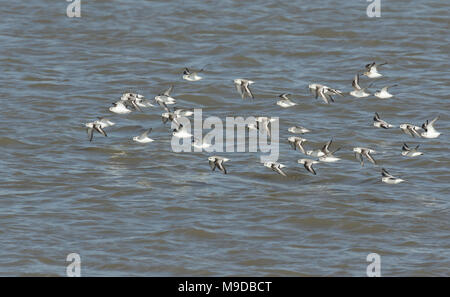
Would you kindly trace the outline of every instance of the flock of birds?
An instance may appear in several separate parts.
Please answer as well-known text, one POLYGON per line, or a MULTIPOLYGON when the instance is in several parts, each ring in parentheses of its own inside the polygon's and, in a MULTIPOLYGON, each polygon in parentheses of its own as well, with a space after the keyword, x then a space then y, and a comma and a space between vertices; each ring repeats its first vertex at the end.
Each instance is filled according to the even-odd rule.
MULTIPOLYGON (((172 136, 180 138, 191 138, 193 147, 206 148, 212 144, 204 143, 202 139, 197 139, 183 127, 179 120, 180 117, 188 117, 193 115, 193 110, 174 107, 171 109, 167 106, 176 104, 176 99, 171 96, 173 84, 167 90, 154 97, 155 102, 165 111, 160 115, 164 124, 170 121, 173 125, 172 136)), ((290 136, 288 141, 292 148, 300 151, 307 156, 319 159, 304 158, 298 159, 298 163, 303 165, 306 170, 315 175, 317 174, 312 165, 322 162, 336 162, 341 159, 334 155, 340 148, 329 150, 333 140, 328 141, 322 148, 314 150, 306 150, 304 144, 307 140, 298 136, 290 136)), ((155 106, 142 95, 135 93, 126 93, 121 96, 120 100, 112 104, 110 111, 117 114, 128 114, 136 110, 140 111, 144 108, 155 106)), ((432 120, 424 122, 421 127, 406 123, 399 125, 400 129, 406 134, 412 137, 427 138, 437 138, 440 134, 434 127, 435 122, 439 119, 439 115, 432 120)), ((318 83, 309 84, 309 89, 316 99, 321 98, 327 105, 335 101, 333 96, 345 96, 341 91, 318 83)), ((102 135, 108 136, 104 129, 116 123, 100 116, 98 120, 84 124, 91 142, 95 131, 102 135)), ((242 99, 255 97, 249 87, 255 82, 247 79, 235 79, 234 84, 242 99)), ((372 155, 377 152, 373 149, 365 147, 354 147, 353 151, 357 160, 364 166, 364 158, 376 165, 377 163, 372 155)), ((371 95, 367 90, 373 83, 363 88, 360 84, 360 75, 359 71, 355 76, 352 83, 353 90, 348 94, 357 98, 363 98, 371 95)), ((248 124, 247 128, 257 130, 271 136, 269 124, 275 120, 259 116, 254 124, 248 124)), ((226 175, 227 171, 224 165, 229 159, 218 156, 212 156, 207 158, 212 171, 217 168, 226 175)), ((378 67, 388 63, 377 64, 374 62, 366 65, 363 75, 371 79, 381 78, 382 74, 378 72, 378 67)), ((189 81, 198 81, 203 78, 198 74, 204 71, 204 68, 196 72, 192 72, 186 67, 183 72, 182 79, 189 81)), ((418 151, 419 145, 413 148, 403 142, 402 155, 408 157, 416 157, 424 154, 418 151)), ((383 167, 381 171, 382 182, 390 184, 397 184, 406 180, 390 175, 383 167)), ((299 104, 289 98, 290 94, 282 93, 277 104, 285 109, 299 104)), ((283 176, 288 176, 283 170, 286 165, 276 162, 267 162, 263 165, 283 176)), ((373 125, 378 128, 388 129, 396 127, 381 119, 379 114, 375 113, 373 120, 373 125)), ((147 143, 155 141, 147 136, 152 132, 151 128, 146 130, 141 134, 132 138, 136 143, 147 143)), ((376 91, 373 95, 382 99, 392 98, 393 96, 388 89, 397 85, 391 85, 376 91)), ((287 130, 293 134, 304 134, 311 131, 301 126, 293 126, 287 130)))

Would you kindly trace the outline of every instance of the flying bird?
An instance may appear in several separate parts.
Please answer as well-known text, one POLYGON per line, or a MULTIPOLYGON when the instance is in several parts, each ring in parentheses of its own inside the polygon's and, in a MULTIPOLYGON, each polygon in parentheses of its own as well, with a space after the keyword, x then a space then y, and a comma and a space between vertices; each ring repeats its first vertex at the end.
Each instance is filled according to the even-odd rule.
POLYGON ((106 137, 107 135, 102 126, 102 125, 96 121, 94 122, 86 123, 85 126, 87 128, 87 132, 89 139, 89 141, 92 141, 93 137, 94 130, 106 137))
POLYGON ((402 150, 402 155, 405 156, 410 157, 414 157, 418 156, 423 155, 423 153, 418 151, 418 149, 420 145, 418 145, 414 148, 410 148, 406 143, 403 143, 402 150))
POLYGON ((315 175, 316 175, 316 173, 313 167, 313 164, 316 164, 320 162, 310 159, 300 159, 297 161, 299 164, 303 164, 306 170, 315 175))
POLYGON ((249 86, 254 83, 253 81, 245 79, 235 79, 234 82, 236 88, 240 95, 241 95, 242 99, 245 99, 246 96, 250 98, 254 99, 254 97, 251 91, 249 86))
POLYGON ((376 162, 374 158, 373 158, 371 154, 377 153, 373 150, 368 148, 356 147, 354 149, 353 147, 353 152, 355 152, 355 156, 358 161, 360 162, 361 166, 364 166, 364 163, 363 156, 367 158, 370 162, 376 165, 376 162))
POLYGON ((289 99, 290 94, 284 93, 278 96, 278 97, 282 98, 281 100, 277 101, 277 105, 282 106, 280 107, 286 108, 291 107, 296 105, 298 104, 294 102, 289 99))
POLYGON ((435 130, 434 125, 434 124, 439 118, 439 116, 436 116, 430 123, 428 120, 422 125, 422 129, 425 131, 421 133, 421 136, 425 138, 438 138, 441 133, 435 130))
POLYGON ((402 124, 399 126, 400 128, 404 133, 413 137, 421 137, 421 133, 420 135, 419 132, 421 129, 422 128, 411 124, 405 123, 406 124, 402 124))
POLYGON ((302 153, 306 154, 306 152, 302 144, 308 140, 305 139, 300 137, 292 136, 288 138, 288 141, 291 146, 295 151, 297 147, 302 153))
POLYGON ((288 129, 288 132, 290 132, 294 134, 304 134, 309 132, 311 131, 301 126, 293 126, 288 129))
POLYGON ((147 136, 152 130, 152 128, 149 128, 140 135, 138 136, 133 137, 133 140, 139 143, 147 143, 155 141, 147 136))
POLYGON ((392 86, 387 86, 382 88, 380 91, 376 91, 373 95, 381 99, 385 99, 392 98, 393 96, 392 94, 388 92, 388 90, 389 88, 397 86, 398 85, 390 85, 392 86))
POLYGON ((363 74, 368 77, 371 78, 378 78, 382 76, 378 71, 378 67, 379 67, 384 65, 388 63, 377 64, 374 62, 366 65, 365 66, 366 70, 363 74))
POLYGON ((218 168, 225 174, 227 174, 227 171, 223 164, 228 161, 229 161, 229 159, 217 156, 212 156, 208 158, 209 164, 213 172, 216 168, 218 168))
POLYGON ((394 127, 396 127, 395 126, 388 123, 380 118, 379 114, 376 111, 373 119, 374 123, 373 124, 375 127, 387 129, 394 127))
POLYGON ((405 181, 405 180, 398 178, 395 177, 390 174, 383 168, 382 169, 381 173, 382 175, 382 182, 389 184, 397 184, 402 182, 405 181))
POLYGON ((370 84, 369 87, 362 88, 359 84, 359 73, 357 73, 354 78, 352 82, 352 87, 353 85, 354 90, 350 92, 350 96, 351 95, 357 98, 362 98, 370 96, 370 93, 367 93, 365 90, 371 86, 370 84))
POLYGON ((202 77, 197 74, 204 71, 204 68, 196 72, 192 72, 187 68, 185 68, 183 72, 183 79, 187 80, 188 81, 197 81, 202 79, 202 77))
POLYGON ((286 177, 288 176, 282 171, 282 168, 286 167, 286 166, 277 162, 266 162, 265 161, 264 166, 269 168, 281 175, 282 175, 286 177))

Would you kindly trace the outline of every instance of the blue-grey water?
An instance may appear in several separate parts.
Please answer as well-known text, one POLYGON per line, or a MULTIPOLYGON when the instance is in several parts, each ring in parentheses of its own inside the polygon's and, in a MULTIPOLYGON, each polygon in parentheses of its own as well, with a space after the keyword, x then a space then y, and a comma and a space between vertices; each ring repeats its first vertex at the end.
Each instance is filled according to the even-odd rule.
POLYGON ((366 15, 367 1, 160 1, 81 1, 81 18, 66 17, 67 1, 0 1, 0 93, 2 101, 0 120, 0 276, 66 276, 67 254, 80 254, 82 276, 365 276, 369 252, 381 255, 381 276, 448 276, 450 271, 449 184, 450 180, 449 133, 450 39, 449 2, 436 0, 400 1, 381 0, 381 18, 370 18, 366 15), (228 158, 228 175, 211 171, 207 159, 211 153, 172 153, 169 125, 163 125, 159 106, 119 116, 107 110, 125 92, 134 91, 151 99, 172 84, 178 107, 203 109, 203 117, 260 116, 280 117, 280 162, 287 165, 285 178, 260 164, 259 153, 214 153, 228 158), (395 95, 392 99, 336 97, 336 102, 328 105, 310 95, 307 85, 316 81, 349 93, 354 75, 372 61, 389 63, 380 68, 383 78, 373 80, 361 77, 363 87, 373 82, 371 93, 386 85, 399 84, 389 90, 395 95), (288 126, 303 125, 313 132, 304 135, 307 149, 319 148, 332 137, 341 162, 316 164, 317 177, 307 172, 296 160, 305 156, 287 144, 288 126), (438 139, 413 138, 396 129, 376 129, 371 123, 375 111, 391 124, 411 123, 418 125, 439 115, 435 128, 442 133, 438 139), (90 143, 83 124, 103 115, 117 124, 106 129, 108 138, 97 133, 90 143), (376 150, 377 166, 367 162, 362 168, 351 151, 354 146, 367 146, 376 150), (255 100, 242 100, 231 81, 236 78, 251 78, 255 100), (202 81, 190 82, 182 79, 183 67, 201 68, 207 65, 202 81), (401 156, 402 142, 419 147, 424 155, 414 159, 401 156), (131 138, 151 126, 153 143, 143 145, 134 143, 131 138), (407 182, 391 186, 381 182, 381 167, 407 182), (284 109, 276 104, 278 94, 288 92, 299 105, 284 109))

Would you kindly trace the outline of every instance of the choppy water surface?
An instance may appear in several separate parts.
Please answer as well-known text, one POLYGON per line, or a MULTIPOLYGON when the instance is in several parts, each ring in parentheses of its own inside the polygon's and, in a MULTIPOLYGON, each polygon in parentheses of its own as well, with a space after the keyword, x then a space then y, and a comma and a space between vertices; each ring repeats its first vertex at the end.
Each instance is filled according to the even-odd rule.
POLYGON ((2 1, 0 24, 1 107, 0 160, 0 275, 65 275, 68 253, 80 253, 83 276, 366 276, 366 256, 373 251, 381 256, 382 276, 448 276, 450 271, 449 192, 449 51, 449 3, 445 1, 382 1, 382 18, 367 18, 365 1, 224 1, 81 1, 81 19, 66 17, 66 1, 2 1), (288 166, 286 179, 259 164, 259 153, 227 153, 229 175, 209 171, 208 153, 172 153, 168 126, 162 125, 158 107, 124 116, 112 115, 107 108, 125 92, 133 90, 151 98, 173 83, 179 107, 203 109, 203 116, 280 116, 280 161, 288 166), (390 63, 380 70, 385 76, 375 82, 371 92, 393 83, 394 99, 338 97, 333 105, 325 105, 308 94, 307 85, 316 81, 349 92, 354 74, 371 61, 390 63), (310 128, 308 148, 317 148, 333 137, 342 162, 316 165, 317 176, 313 176, 296 162, 303 154, 289 149, 287 128, 295 124, 310 128), (436 129, 443 133, 438 139, 413 139, 397 130, 376 129, 371 125, 374 111, 393 124, 408 122, 418 125, 440 114, 436 129), (118 124, 108 129, 108 138, 96 135, 90 144, 82 124, 99 116, 107 116, 118 124), (377 150, 378 167, 368 163, 361 169, 350 148, 365 145, 377 150), (255 101, 242 101, 231 80, 242 77, 254 80, 255 101), (199 68, 209 64, 203 80, 193 83, 180 79, 184 66, 199 68), (412 160, 400 156, 402 142, 420 146, 425 155, 412 160), (381 167, 409 181, 395 186, 381 183, 381 167), (299 105, 286 110, 276 105, 277 94, 288 91, 299 105), (137 145, 130 139, 149 126, 153 128, 151 145, 137 145))

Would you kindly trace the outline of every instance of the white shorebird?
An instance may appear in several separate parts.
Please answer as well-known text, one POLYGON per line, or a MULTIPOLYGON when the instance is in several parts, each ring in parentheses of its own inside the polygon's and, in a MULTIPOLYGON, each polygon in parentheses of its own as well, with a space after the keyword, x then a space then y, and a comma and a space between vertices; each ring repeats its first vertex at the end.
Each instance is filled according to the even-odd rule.
POLYGON ((129 102, 137 109, 138 107, 142 107, 147 108, 145 107, 150 107, 155 106, 149 102, 144 96, 136 93, 125 93, 121 96, 121 100, 124 101, 129 102))
POLYGON ((183 72, 183 79, 187 80, 188 81, 197 81, 202 79, 202 77, 198 75, 198 73, 204 71, 204 69, 202 69, 197 72, 192 72, 187 68, 185 68, 183 72))
POLYGON ((340 160, 340 158, 334 156, 334 152, 335 153, 341 149, 339 148, 335 149, 334 151, 330 151, 329 148, 331 145, 333 140, 332 139, 326 143, 323 147, 321 151, 322 151, 323 155, 319 157, 319 161, 324 162, 336 162, 340 160))
POLYGON ((310 159, 300 159, 297 161, 299 164, 303 164, 306 170, 316 175, 316 173, 313 167, 313 164, 316 164, 320 162, 310 159))
POLYGON ((157 103, 162 107, 165 109, 167 108, 167 105, 176 104, 176 99, 170 96, 171 93, 174 87, 172 84, 168 89, 158 95, 154 98, 157 103))
POLYGON ((422 128, 411 124, 405 123, 406 124, 402 124, 399 126, 400 128, 404 133, 413 137, 417 137, 415 136, 421 137, 421 133, 420 135, 419 132, 422 128))
POLYGON ((147 143, 155 141, 147 136, 152 130, 152 128, 149 128, 140 135, 138 136, 133 137, 133 140, 139 143, 147 143))
POLYGON ((212 157, 208 157, 209 164, 213 172, 216 169, 214 168, 218 168, 225 174, 227 174, 227 171, 223 164, 228 161, 229 161, 229 159, 217 156, 210 156, 212 157))
POLYGON ((176 119, 180 117, 180 116, 173 114, 175 113, 169 112, 164 112, 166 113, 162 113, 161 116, 162 121, 165 125, 168 121, 170 121, 177 125, 178 127, 180 124, 178 120, 176 119))
POLYGON ((418 151, 418 149, 420 145, 418 145, 414 148, 410 148, 405 142, 402 147, 402 155, 405 156, 410 157, 414 157, 418 156, 423 155, 423 153, 418 151))
POLYGON ((255 121, 254 123, 249 123, 247 126, 248 129, 251 130, 257 130, 258 132, 259 128, 259 122, 255 121))
POLYGON ((353 85, 354 90, 350 92, 350 96, 351 95, 357 98, 362 98, 370 96, 370 93, 367 93, 365 90, 371 86, 370 84, 369 87, 361 88, 361 86, 359 84, 359 73, 357 73, 354 78, 352 82, 352 87, 353 85))
POLYGON ((319 88, 317 92, 321 97, 326 104, 329 104, 331 100, 331 102, 335 102, 335 101, 332 96, 333 94, 337 94, 338 95, 343 96, 342 92, 338 91, 339 90, 332 89, 326 86, 323 86, 319 88))
POLYGON ((392 86, 387 86, 382 88, 380 91, 376 91, 373 95, 381 99, 385 99, 392 98, 393 96, 392 94, 388 92, 388 90, 389 88, 397 86, 398 85, 390 85, 392 86))
POLYGON ((269 124, 276 121, 276 119, 269 118, 265 117, 257 117, 256 120, 256 126, 259 131, 261 128, 262 127, 266 132, 269 137, 271 137, 271 131, 269 128, 269 124))
POLYGON ((264 166, 269 168, 281 175, 287 177, 286 173, 282 171, 282 168, 286 167, 286 166, 280 163, 276 162, 266 162, 265 161, 264 166))
POLYGON ((396 127, 395 126, 388 123, 380 118, 379 114, 376 111, 373 119, 374 123, 373 124, 375 127, 387 129, 394 127, 396 127))
POLYGON ((141 99, 139 100, 145 99, 144 96, 137 93, 125 93, 121 96, 120 100, 125 101, 130 101, 134 99, 141 99))
POLYGON ((277 101, 277 105, 282 106, 280 107, 286 108, 291 107, 297 105, 297 103, 291 101, 291 100, 287 97, 291 95, 290 94, 284 93, 278 96, 283 99, 277 101))
POLYGON ((422 129, 425 131, 421 133, 421 136, 425 138, 438 138, 441 133, 435 130, 434 125, 434 124, 439 118, 439 116, 438 116, 433 119, 433 120, 429 122, 428 120, 422 125, 422 129))
POLYGON ((89 139, 89 141, 92 141, 93 137, 93 134, 94 130, 106 137, 107 135, 105 131, 102 129, 114 125, 114 123, 108 120, 103 118, 98 118, 100 119, 93 122, 86 123, 85 126, 87 128, 87 132, 89 139))
POLYGON ((194 137, 192 137, 192 146, 199 149, 205 149, 211 147, 211 144, 210 144, 199 139, 194 137))
POLYGON ((300 137, 292 136, 288 138, 288 141, 291 146, 295 151, 297 147, 298 147, 301 152, 305 154, 306 154, 306 152, 302 144, 308 140, 305 139, 300 137))
POLYGON ((340 149, 341 148, 339 148, 334 151, 326 154, 323 156, 319 157, 319 161, 322 162, 336 162, 342 159, 335 156, 334 157, 334 153, 340 149))
POLYGON ((343 93, 340 91, 321 84, 313 83, 314 84, 309 84, 308 87, 311 92, 315 97, 316 100, 320 95, 324 102, 328 104, 331 102, 329 101, 334 102, 334 100, 331 95, 338 95, 343 96, 343 93))
POLYGON ((191 138, 193 135, 187 131, 187 130, 181 123, 180 125, 179 123, 178 128, 174 129, 172 135, 179 138, 191 138))
POLYGON ((364 162, 363 157, 364 156, 371 162, 376 165, 376 163, 375 159, 370 155, 376 153, 376 151, 372 150, 373 149, 359 147, 355 147, 354 149, 353 147, 353 152, 355 152, 355 156, 358 161, 360 162, 361 166, 364 166, 364 162))
POLYGON ((382 182, 389 184, 397 184, 402 182, 405 181, 405 180, 398 178, 395 177, 390 174, 383 168, 382 169, 382 173, 381 171, 382 177, 382 182))
MULTIPOLYGON (((332 139, 326 143, 321 149, 314 150, 310 150, 306 151, 306 155, 314 157, 321 157, 331 153, 330 149, 329 151, 329 146, 331 145, 332 141, 332 139)), ((337 150, 333 152, 333 153, 337 151, 337 150)))
POLYGON ((132 112, 132 110, 128 109, 125 104, 124 101, 118 101, 114 103, 112 103, 113 106, 109 108, 110 111, 117 114, 127 114, 132 112))
POLYGON ((317 99, 319 95, 318 90, 324 86, 322 84, 314 83, 313 83, 308 85, 309 90, 311 93, 311 94, 315 96, 315 99, 317 99))
POLYGON ((293 126, 288 129, 288 132, 290 132, 294 134, 304 134, 309 132, 311 131, 301 126, 293 126))
POLYGON ((366 65, 365 66, 366 70, 363 74, 368 77, 371 78, 378 78, 382 76, 378 71, 378 69, 377 68, 386 64, 388 63, 377 64, 374 62, 366 65))
POLYGON ((253 81, 245 79, 234 79, 234 83, 237 91, 238 91, 242 98, 243 99, 247 96, 250 98, 254 99, 254 97, 249 87, 250 85, 254 83, 253 81))

